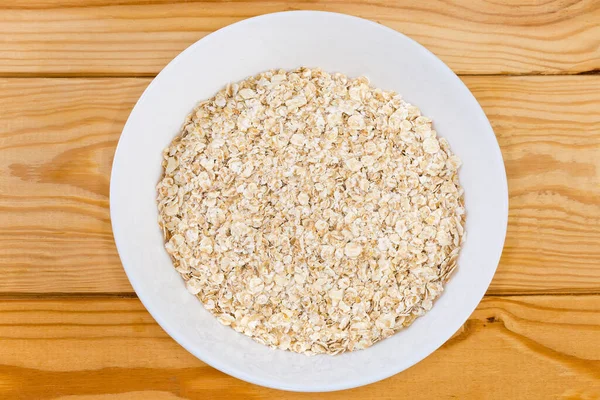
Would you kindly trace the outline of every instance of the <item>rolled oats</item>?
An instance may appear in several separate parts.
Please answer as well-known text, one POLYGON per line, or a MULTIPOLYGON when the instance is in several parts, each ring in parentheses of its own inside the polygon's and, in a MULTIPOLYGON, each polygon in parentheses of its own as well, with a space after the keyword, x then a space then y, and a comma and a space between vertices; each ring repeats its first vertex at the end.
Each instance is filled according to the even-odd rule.
POLYGON ((366 77, 350 79, 341 74, 329 74, 317 69, 302 68, 291 71, 269 71, 228 86, 208 100, 201 102, 188 117, 180 134, 164 152, 164 174, 158 185, 159 224, 164 232, 167 250, 189 289, 220 322, 271 347, 309 354, 318 353, 334 354, 366 348, 407 326, 431 308, 455 266, 464 233, 465 212, 457 172, 461 161, 452 153, 446 140, 438 138, 430 120, 395 93, 370 87, 366 77))

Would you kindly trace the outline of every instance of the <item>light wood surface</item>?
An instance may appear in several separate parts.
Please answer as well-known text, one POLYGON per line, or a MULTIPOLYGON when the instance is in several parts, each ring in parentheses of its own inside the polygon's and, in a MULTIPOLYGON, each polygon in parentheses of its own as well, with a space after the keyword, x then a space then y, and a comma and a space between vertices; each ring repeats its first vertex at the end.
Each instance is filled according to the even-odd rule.
POLYGON ((206 34, 242 19, 262 14, 290 10, 312 9, 347 13, 370 19, 405 33, 430 49, 459 74, 578 73, 600 69, 600 49, 598 41, 600 34, 600 3, 596 0, 497 1, 489 0, 442 0, 424 1, 402 0, 374 0, 262 1, 258 0, 226 2, 216 1, 194 2, 113 0, 5 0, 0 3, 1 13, 0 36, 4 40, 0 49, 0 74, 9 75, 38 74, 71 75, 153 75, 182 50, 206 34))
POLYGON ((103 0, 0 0, 0 399, 62 399, 67 400, 152 399, 600 399, 600 73, 600 1, 596 0, 395 0, 235 1, 103 0), (296 9, 317 9, 363 16, 404 33, 425 45, 457 72, 478 99, 492 124, 504 157, 509 182, 510 210, 507 240, 499 268, 486 297, 460 331, 440 349, 417 365, 387 380, 354 390, 320 395, 282 392, 248 384, 212 369, 185 351, 162 331, 136 298, 120 264, 112 236, 108 197, 112 156, 128 114, 151 78, 175 55, 196 40, 219 28, 257 14, 296 9))
POLYGON ((409 398, 444 399, 592 399, 600 397, 600 347, 591 345, 600 342, 599 295, 579 296, 547 296, 487 297, 460 331, 441 348, 419 364, 400 374, 381 382, 353 390, 319 395, 286 393, 246 383, 212 369, 182 349, 160 329, 136 299, 52 300, 15 300, 0 303, 0 352, 3 364, 0 368, 0 397, 31 399, 101 399, 100 395, 111 393, 111 398, 180 399, 186 398, 221 399, 398 399, 409 398))
MULTIPOLYGON (((80 292, 120 293, 132 291, 120 263, 112 237, 108 205, 108 192, 112 157, 123 125, 134 103, 148 83, 149 79, 104 78, 98 79, 8 79, 0 80, 0 108, 5 116, 0 121, 0 186, 11 189, 0 194, 0 267, 4 274, 0 290, 13 293, 80 292)), ((510 195, 510 221, 504 254, 489 293, 600 292, 600 97, 600 76, 532 77, 481 76, 463 78, 480 102, 491 121, 502 149, 508 174, 510 195)))

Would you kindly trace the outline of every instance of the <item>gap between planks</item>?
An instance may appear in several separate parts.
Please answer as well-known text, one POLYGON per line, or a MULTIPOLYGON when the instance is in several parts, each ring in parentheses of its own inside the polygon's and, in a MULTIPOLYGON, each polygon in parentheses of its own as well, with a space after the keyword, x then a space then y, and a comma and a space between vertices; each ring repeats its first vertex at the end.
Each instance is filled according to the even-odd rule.
MULTIPOLYGON (((125 73, 121 74, 93 73, 39 73, 16 72, 12 73, 0 73, 0 79, 27 79, 50 78, 55 79, 60 78, 87 79, 124 78, 154 78, 159 74, 153 73, 145 73, 135 74, 125 73)), ((518 73, 462 73, 456 75, 460 77, 477 77, 481 76, 486 77, 539 77, 562 76, 587 75, 600 75, 600 69, 594 69, 590 70, 577 72, 571 72, 567 71, 555 73, 534 72, 518 73)))
MULTIPOLYGON (((58 293, 29 293, 7 292, 0 292, 0 301, 23 300, 86 300, 127 299, 138 299, 136 292, 125 292, 105 293, 101 292, 97 293, 76 293, 72 292, 58 293)), ((496 294, 492 293, 484 295, 484 298, 501 298, 524 297, 532 297, 551 296, 555 297, 564 296, 599 296, 600 292, 591 292, 546 292, 516 293, 512 294, 508 293, 504 293, 496 294)))

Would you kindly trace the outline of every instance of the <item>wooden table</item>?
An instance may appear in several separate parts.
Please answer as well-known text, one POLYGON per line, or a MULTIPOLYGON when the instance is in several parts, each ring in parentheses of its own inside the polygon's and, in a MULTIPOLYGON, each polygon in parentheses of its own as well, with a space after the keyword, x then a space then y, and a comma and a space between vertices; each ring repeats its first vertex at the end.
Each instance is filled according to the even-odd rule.
POLYGON ((550 399, 600 399, 600 73, 600 0, 519 0, 385 1, 231 1, 178 2, 163 0, 0 0, 0 399, 227 399, 231 398, 338 399, 550 399), (275 391, 246 383, 214 370, 189 354, 165 334, 140 304, 125 276, 114 245, 109 216, 109 178, 114 149, 127 116, 139 95, 163 66, 187 46, 215 29, 254 15, 292 9, 318 9, 359 15, 399 30, 425 45, 460 75, 486 111, 501 146, 509 179, 510 213, 506 244, 499 268, 485 299, 460 331, 438 351, 414 367, 384 381, 353 390, 316 396, 275 391))

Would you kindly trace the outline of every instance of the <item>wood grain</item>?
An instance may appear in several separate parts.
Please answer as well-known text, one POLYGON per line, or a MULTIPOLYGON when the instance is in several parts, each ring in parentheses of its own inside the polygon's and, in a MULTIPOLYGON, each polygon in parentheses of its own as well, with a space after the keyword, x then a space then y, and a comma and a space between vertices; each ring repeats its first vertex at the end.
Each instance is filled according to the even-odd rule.
POLYGON ((112 158, 124 123, 133 105, 147 84, 147 80, 126 79, 112 80, 74 80, 17 79, 0 81, 0 166, 0 263, 3 273, 0 291, 67 292, 132 291, 123 271, 113 241, 109 213, 108 193, 112 158))
MULTIPOLYGON (((315 394, 288 393, 264 388, 237 380, 209 367, 192 356, 166 335, 136 299, 48 299, 44 300, 7 300, 0 302, 0 397, 9 399, 100 399, 104 395, 124 399, 140 398, 165 399, 313 399, 315 394)), ((384 381, 354 390, 318 395, 319 399, 395 399, 408 397, 416 399, 484 399, 524 398, 529 399, 594 399, 600 396, 600 325, 599 295, 581 296, 487 297, 460 331, 440 349, 412 368, 384 381)))
POLYGON ((549 292, 598 291, 600 287, 600 148, 600 76, 583 76, 579 77, 521 77, 501 78, 471 77, 464 80, 482 106, 491 122, 503 153, 509 184, 509 223, 503 256, 491 289, 492 293, 531 292, 540 291, 549 292))
MULTIPOLYGON (((25 293, 97 292, 116 293, 132 291, 123 271, 113 242, 108 207, 108 191, 112 156, 127 115, 149 80, 113 78, 91 79, 13 79, 0 80, 0 265, 4 277, 0 281, 0 292, 25 293)), ((572 76, 568 77, 468 77, 464 78, 490 118, 503 152, 509 180, 510 204, 509 228, 503 256, 489 294, 600 292, 600 110, 600 76, 572 76)))
POLYGON ((456 72, 462 74, 557 74, 596 71, 600 68, 600 2, 593 0, 556 0, 520 2, 516 1, 464 0, 416 2, 409 0, 386 1, 382 0, 364 1, 327 0, 307 1, 201 1, 197 2, 113 0, 5 0, 0 3, 0 73, 6 76, 21 75, 71 76, 84 75, 154 75, 173 57, 192 43, 215 30, 240 20, 261 14, 287 10, 310 9, 340 12, 368 18, 407 34, 434 52, 456 72))

